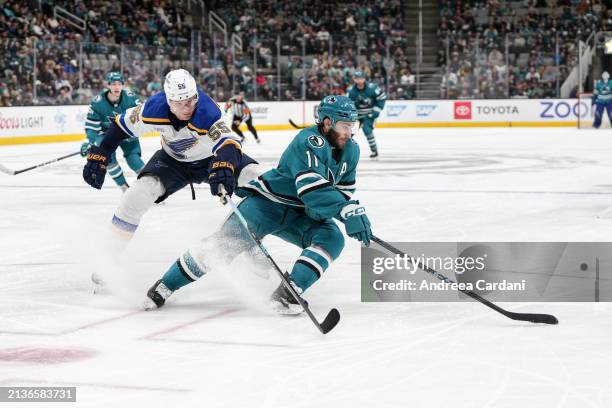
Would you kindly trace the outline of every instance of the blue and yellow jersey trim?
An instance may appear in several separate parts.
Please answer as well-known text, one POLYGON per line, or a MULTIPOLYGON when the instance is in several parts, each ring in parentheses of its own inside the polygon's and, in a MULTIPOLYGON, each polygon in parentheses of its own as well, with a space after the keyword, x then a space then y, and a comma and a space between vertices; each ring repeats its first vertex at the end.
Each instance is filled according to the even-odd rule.
POLYGON ((143 123, 155 125, 156 124, 171 124, 170 120, 166 118, 150 118, 142 116, 142 121, 143 123))
POLYGON ((134 133, 129 129, 125 122, 125 112, 122 113, 115 116, 115 122, 124 133, 131 137, 136 137, 134 133))
POLYGON ((212 150, 212 154, 216 156, 216 152, 224 146, 232 144, 239 150, 241 151, 241 143, 236 140, 230 138, 224 137, 223 137, 213 146, 212 150))
POLYGON ((201 135, 204 135, 208 133, 208 130, 202 129, 199 128, 195 126, 190 122, 187 125, 189 129, 194 131, 201 135))

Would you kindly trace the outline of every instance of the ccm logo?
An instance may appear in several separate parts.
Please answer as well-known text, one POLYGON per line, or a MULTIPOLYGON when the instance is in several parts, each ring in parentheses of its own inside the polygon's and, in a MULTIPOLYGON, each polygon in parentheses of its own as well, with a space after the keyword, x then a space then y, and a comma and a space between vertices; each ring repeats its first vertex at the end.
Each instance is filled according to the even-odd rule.
POLYGON ((463 120, 468 119, 466 120, 472 119, 472 109, 471 102, 454 102, 454 118, 456 119, 463 120))

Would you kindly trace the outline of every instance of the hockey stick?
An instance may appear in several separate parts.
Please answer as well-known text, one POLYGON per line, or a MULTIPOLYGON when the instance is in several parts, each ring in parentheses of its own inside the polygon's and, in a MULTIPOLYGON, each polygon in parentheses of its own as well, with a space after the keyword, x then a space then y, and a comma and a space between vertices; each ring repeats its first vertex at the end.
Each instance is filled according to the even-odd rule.
MULTIPOLYGON (((474 292, 460 289, 457 289, 461 292, 480 302, 494 310, 513 320, 526 321, 534 323, 558 324, 558 320, 555 316, 547 314, 518 313, 508 311, 498 306, 474 292)), ((414 260, 402 251, 379 238, 373 235, 371 239, 378 244, 390 252, 401 256, 408 257, 409 260, 414 260)), ((452 283, 456 283, 441 273, 424 265, 424 264, 420 262, 416 265, 422 270, 445 282, 452 283)))
POLYGON ((300 126, 295 123, 290 119, 289 118, 289 123, 296 129, 303 129, 307 126, 300 126))
POLYGON ((310 310, 309 306, 299 294, 295 290, 288 280, 288 279, 274 260, 260 240, 257 237, 250 229, 247 222, 236 205, 230 197, 226 195, 225 190, 222 185, 220 187, 220 199, 223 204, 228 204, 236 215, 251 237, 271 263, 281 279, 282 282, 292 295, 298 302, 321 333, 326 334, 336 326, 340 319, 340 315, 337 309, 333 308, 329 311, 327 315, 321 323, 319 322, 310 310))
POLYGON ((73 153, 38 164, 24 169, 18 170, 11 170, 4 166, 5 165, 0 164, 0 171, 7 174, 11 175, 15 175, 31 170, 51 164, 82 153, 78 151, 78 152, 73 153))

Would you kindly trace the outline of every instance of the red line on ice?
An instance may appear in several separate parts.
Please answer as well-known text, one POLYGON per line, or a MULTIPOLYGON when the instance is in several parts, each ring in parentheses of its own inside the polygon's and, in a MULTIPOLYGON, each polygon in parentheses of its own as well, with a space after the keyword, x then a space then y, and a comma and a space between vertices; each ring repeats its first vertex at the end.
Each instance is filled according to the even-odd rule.
POLYGON ((165 334, 179 330, 186 327, 217 318, 222 316, 228 314, 238 311, 240 309, 230 309, 221 311, 214 314, 199 318, 188 322, 159 331, 146 335, 140 338, 146 340, 151 340, 152 338, 162 334, 165 334))

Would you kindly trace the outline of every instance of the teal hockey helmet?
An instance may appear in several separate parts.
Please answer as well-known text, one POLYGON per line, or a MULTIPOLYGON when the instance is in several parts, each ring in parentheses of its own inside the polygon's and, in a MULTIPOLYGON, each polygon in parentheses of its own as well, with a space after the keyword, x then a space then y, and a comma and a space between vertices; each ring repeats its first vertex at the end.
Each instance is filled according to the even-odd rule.
POLYGON ((125 82, 124 77, 120 72, 109 72, 107 75, 106 80, 108 84, 109 84, 116 81, 123 83, 125 82))
POLYGON ((336 122, 340 121, 349 122, 356 122, 358 117, 357 110, 353 101, 346 96, 336 95, 329 95, 322 99, 316 110, 317 117, 316 119, 316 123, 323 123, 324 118, 329 118, 332 123, 332 127, 335 127, 336 122))

